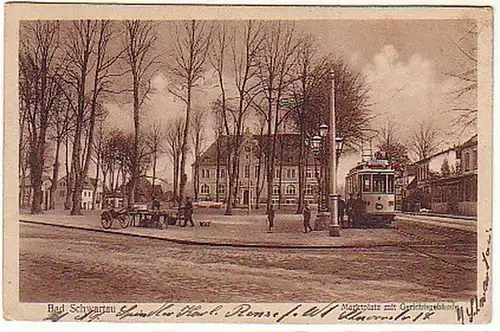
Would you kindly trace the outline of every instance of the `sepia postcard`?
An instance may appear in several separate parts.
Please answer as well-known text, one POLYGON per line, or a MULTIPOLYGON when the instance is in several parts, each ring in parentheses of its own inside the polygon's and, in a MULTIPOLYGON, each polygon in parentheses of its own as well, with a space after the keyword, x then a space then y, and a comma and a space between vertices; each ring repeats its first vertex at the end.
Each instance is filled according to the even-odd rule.
POLYGON ((493 10, 489 7, 389 7, 64 4, 9 3, 5 5, 3 284, 4 317, 8 320, 57 322, 331 324, 485 324, 492 320, 492 52, 493 10))

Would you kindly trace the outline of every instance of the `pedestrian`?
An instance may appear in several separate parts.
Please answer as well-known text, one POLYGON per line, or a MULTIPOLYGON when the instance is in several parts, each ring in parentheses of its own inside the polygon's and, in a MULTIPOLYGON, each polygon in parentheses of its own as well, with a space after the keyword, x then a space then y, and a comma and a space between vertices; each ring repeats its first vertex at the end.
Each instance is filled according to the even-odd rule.
POLYGON ((272 233, 273 232, 274 222, 275 213, 273 204, 271 203, 269 206, 268 210, 266 211, 268 222, 268 233, 272 233))
POLYGON ((339 196, 338 204, 337 209, 338 207, 338 222, 340 227, 343 228, 344 216, 346 207, 346 203, 345 202, 342 198, 343 197, 339 196))
POLYGON ((191 227, 194 227, 194 223, 192 218, 193 212, 193 207, 190 197, 186 197, 186 201, 184 209, 184 223, 183 227, 185 227, 189 221, 191 227))
POLYGON ((352 193, 349 194, 349 200, 348 198, 346 206, 348 221, 348 227, 352 227, 353 225, 353 219, 355 200, 352 193))
POLYGON ((311 214, 311 210, 307 202, 306 201, 304 206, 303 213, 303 217, 304 229, 304 233, 307 233, 312 231, 312 227, 310 225, 311 214))
POLYGON ((361 198, 361 194, 357 194, 357 197, 354 202, 353 213, 353 224, 355 225, 359 225, 362 221, 365 208, 364 202, 361 198))

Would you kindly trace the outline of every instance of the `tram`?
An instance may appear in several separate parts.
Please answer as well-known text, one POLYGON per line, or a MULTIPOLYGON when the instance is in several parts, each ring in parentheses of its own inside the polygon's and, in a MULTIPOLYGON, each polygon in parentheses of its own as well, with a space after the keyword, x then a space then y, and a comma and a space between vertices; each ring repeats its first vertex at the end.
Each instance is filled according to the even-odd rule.
POLYGON ((368 161, 364 161, 360 163, 355 167, 351 169, 346 177, 346 196, 356 199, 360 196, 365 207, 358 217, 362 220, 354 220, 355 223, 365 223, 382 225, 385 224, 392 224, 395 216, 394 170, 390 168, 387 160, 372 159, 368 161))

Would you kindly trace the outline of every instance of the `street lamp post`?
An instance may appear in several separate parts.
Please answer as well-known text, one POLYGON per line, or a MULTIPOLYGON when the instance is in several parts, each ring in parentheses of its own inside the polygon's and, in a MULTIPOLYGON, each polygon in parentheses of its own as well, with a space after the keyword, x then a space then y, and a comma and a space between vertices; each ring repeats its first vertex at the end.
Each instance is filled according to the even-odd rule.
POLYGON ((329 234, 331 236, 336 237, 340 236, 340 228, 338 222, 338 206, 337 183, 337 172, 336 168, 337 150, 336 127, 335 118, 335 76, 332 69, 330 73, 331 85, 331 91, 330 120, 328 140, 328 151, 330 171, 329 206, 330 213, 329 234))

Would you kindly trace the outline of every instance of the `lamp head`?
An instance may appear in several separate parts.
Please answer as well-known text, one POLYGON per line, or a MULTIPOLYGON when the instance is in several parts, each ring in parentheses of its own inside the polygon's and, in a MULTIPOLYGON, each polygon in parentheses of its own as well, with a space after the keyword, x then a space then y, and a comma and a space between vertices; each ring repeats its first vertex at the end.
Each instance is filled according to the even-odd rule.
POLYGON ((321 125, 320 125, 319 129, 319 133, 321 137, 326 137, 328 133, 328 125, 324 124, 323 124, 321 125))

